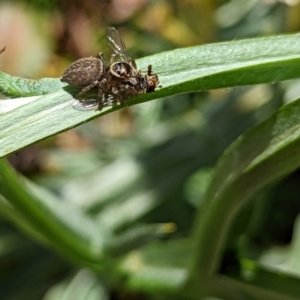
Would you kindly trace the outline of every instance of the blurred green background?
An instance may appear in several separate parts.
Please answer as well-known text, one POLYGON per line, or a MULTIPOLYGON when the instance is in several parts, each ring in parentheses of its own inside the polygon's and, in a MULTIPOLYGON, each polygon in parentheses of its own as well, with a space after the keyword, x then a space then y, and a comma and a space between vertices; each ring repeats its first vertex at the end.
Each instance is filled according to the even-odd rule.
MULTIPOLYGON (((9 157, 10 162, 17 170, 95 217, 99 216, 99 222, 120 232, 141 224, 174 222, 178 228, 168 239, 175 239, 187 237, 191 229, 196 209, 201 206, 201 196, 209 183, 212 168, 224 150, 244 131, 266 119, 282 105, 294 99, 300 92, 300 80, 294 80, 281 83, 214 90, 207 92, 179 95, 157 100, 115 112, 26 148, 9 157)), ((187 1, 141 0, 84 0, 80 1, 58 0, 5 1, 0 0, 0 48, 7 47, 0 59, 1 71, 17 76, 35 79, 43 77, 59 77, 71 62, 79 58, 94 55, 101 51, 109 58, 110 53, 106 43, 106 27, 115 26, 123 36, 131 56, 137 58, 181 47, 245 38, 297 32, 300 27, 300 0, 233 0, 229 1, 191 0, 187 1)), ((28 238, 15 228, 2 216, 0 222, 0 299, 148 299, 146 295, 130 292, 122 287, 106 293, 93 274, 86 270, 81 270, 63 258, 28 238), (93 295, 79 297, 90 285, 95 287, 93 295), (56 295, 70 295, 71 291, 78 296, 71 298, 56 295)), ((252 220, 249 226, 247 239, 241 247, 243 254, 271 265, 280 264, 291 249, 293 230, 299 213, 300 171, 261 192, 257 197, 261 199, 256 220, 252 220), (284 197, 285 205, 280 204, 284 197)))

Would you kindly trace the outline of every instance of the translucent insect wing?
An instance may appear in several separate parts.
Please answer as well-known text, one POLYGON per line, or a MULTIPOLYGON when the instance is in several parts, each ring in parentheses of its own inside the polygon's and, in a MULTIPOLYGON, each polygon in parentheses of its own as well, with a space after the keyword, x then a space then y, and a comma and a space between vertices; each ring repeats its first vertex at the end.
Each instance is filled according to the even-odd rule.
POLYGON ((99 103, 98 102, 96 99, 93 99, 89 100, 75 100, 73 103, 73 108, 75 108, 77 110, 82 111, 95 110, 99 107, 99 103))
POLYGON ((114 53, 120 57, 121 61, 126 62, 128 62, 132 60, 130 56, 128 54, 127 49, 122 37, 121 36, 117 30, 113 27, 109 27, 107 31, 107 45, 111 48, 114 53))
MULTIPOLYGON (((73 103, 73 108, 75 108, 77 110, 81 111, 98 110, 99 108, 99 101, 96 99, 86 99, 82 100, 76 99, 73 103)), ((103 97, 103 107, 116 104, 119 101, 111 95, 109 95, 105 100, 103 97)))

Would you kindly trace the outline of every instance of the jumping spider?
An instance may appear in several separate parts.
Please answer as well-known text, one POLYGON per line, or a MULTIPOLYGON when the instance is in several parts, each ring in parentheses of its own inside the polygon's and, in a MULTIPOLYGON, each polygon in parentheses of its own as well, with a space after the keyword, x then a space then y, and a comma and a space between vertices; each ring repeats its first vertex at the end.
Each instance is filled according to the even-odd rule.
POLYGON ((114 53, 111 56, 109 67, 102 53, 100 53, 95 57, 82 58, 76 61, 69 66, 61 77, 61 81, 79 87, 84 87, 78 94, 79 97, 93 88, 97 86, 98 90, 97 99, 89 100, 76 100, 72 106, 79 110, 102 109, 104 105, 110 102, 119 102, 123 104, 125 99, 131 98, 140 94, 154 92, 159 83, 158 75, 152 73, 152 65, 148 66, 147 74, 143 75, 140 69, 138 72, 135 60, 129 56, 123 39, 115 28, 109 26, 107 37, 107 43, 114 53))

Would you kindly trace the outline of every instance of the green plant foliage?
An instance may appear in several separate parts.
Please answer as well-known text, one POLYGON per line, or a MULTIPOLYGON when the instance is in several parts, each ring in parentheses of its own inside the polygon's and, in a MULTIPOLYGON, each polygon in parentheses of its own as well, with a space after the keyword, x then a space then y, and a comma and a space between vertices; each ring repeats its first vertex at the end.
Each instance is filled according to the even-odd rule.
MULTIPOLYGON (((261 124, 253 128, 234 142, 226 151, 220 159, 216 167, 213 181, 207 191, 204 207, 199 213, 198 220, 195 226, 195 233, 194 240, 197 244, 193 264, 194 278, 198 282, 208 286, 207 282, 201 281, 200 278, 209 278, 219 270, 221 259, 230 230, 237 215, 249 202, 257 191, 291 173, 300 167, 300 128, 298 116, 300 112, 299 107, 300 99, 290 104, 282 107, 279 112, 261 124)), ((298 288, 287 285, 285 291, 295 297, 300 293, 298 288)), ((277 288, 272 286, 273 291, 277 288)))
MULTIPOLYGON (((299 34, 287 36, 246 40, 180 49, 151 56, 137 61, 138 67, 145 71, 148 64, 152 64, 155 71, 159 76, 163 88, 151 94, 140 96, 126 102, 128 106, 175 94, 234 86, 280 81, 299 77, 300 57, 299 50, 300 44, 299 34)), ((91 111, 84 112, 74 110, 71 103, 75 100, 72 95, 78 91, 71 88, 58 89, 62 87, 59 79, 42 79, 36 82, 8 76, 2 73, 0 77, 0 89, 7 97, 39 96, 48 93, 21 107, 0 115, 0 142, 2 146, 0 150, 0 158, 33 143, 73 127, 122 107, 106 107, 101 112, 91 111)))
MULTIPOLYGON (((168 155, 153 155, 159 161, 147 160, 143 169, 129 159, 119 160, 97 174, 96 165, 93 179, 82 173, 79 181, 61 183, 66 189, 55 195, 18 175, 4 159, 0 160, 0 211, 8 219, 41 243, 59 252, 78 266, 89 270, 81 270, 69 280, 55 286, 44 299, 66 298, 71 300, 74 296, 74 288, 78 287, 78 299, 107 299, 109 287, 121 284, 129 289, 152 293, 164 293, 196 300, 211 295, 231 299, 298 299, 300 294, 299 279, 281 271, 270 270, 247 258, 237 257, 237 245, 245 233, 245 221, 238 218, 254 201, 256 193, 295 171, 300 165, 300 100, 295 100, 264 121, 241 135, 221 156, 212 172, 210 167, 190 184, 201 181, 201 204, 198 209, 193 234, 178 236, 176 240, 152 242, 159 238, 164 238, 174 231, 172 223, 129 226, 143 218, 147 219, 159 204, 159 191, 170 205, 166 211, 171 212, 178 203, 176 198, 180 198, 179 187, 193 169, 194 162, 188 163, 193 155, 190 151, 182 164, 170 160, 167 171, 160 166, 168 155), (229 269, 224 262, 232 249, 235 259, 229 269), (146 183, 154 168, 156 190, 146 183), (80 278, 86 279, 89 284, 81 285, 80 278), (103 280, 96 280, 99 275, 103 280)), ((138 66, 144 71, 150 63, 159 76, 162 88, 151 94, 142 95, 126 102, 126 107, 166 96, 240 85, 275 82, 300 77, 300 35, 288 35, 200 46, 165 52, 138 60, 138 66)), ((122 108, 122 106, 106 107, 101 111, 78 111, 71 107, 78 89, 62 85, 58 79, 42 79, 38 81, 30 81, 0 73, 0 90, 8 97, 18 97, 13 107, 0 115, 0 156, 3 157, 33 143, 103 115, 122 108), (35 97, 28 102, 27 96, 35 97)), ((191 196, 193 204, 198 204, 194 190, 191 196)), ((180 216, 187 212, 177 205, 180 216)), ((85 155, 82 160, 91 161, 91 156, 85 155)), ((92 163, 86 169, 92 169, 92 163)))

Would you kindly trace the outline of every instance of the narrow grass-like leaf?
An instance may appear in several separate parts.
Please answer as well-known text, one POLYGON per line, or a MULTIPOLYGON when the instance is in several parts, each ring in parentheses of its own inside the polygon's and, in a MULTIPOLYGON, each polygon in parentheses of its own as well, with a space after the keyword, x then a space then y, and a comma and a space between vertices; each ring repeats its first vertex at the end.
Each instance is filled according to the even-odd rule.
POLYGON ((11 76, 0 71, 0 92, 7 96, 12 98, 21 97, 35 96, 40 95, 44 95, 57 90, 67 85, 56 78, 45 78, 38 80, 32 80, 11 76))
POLYGON ((104 247, 109 240, 108 238, 109 234, 94 221, 84 214, 77 208, 70 204, 58 199, 45 190, 31 184, 24 179, 18 177, 6 161, 3 158, 0 162, 0 193, 12 204, 19 214, 28 222, 28 226, 36 231, 43 236, 43 240, 66 256, 85 266, 93 268, 100 268, 100 264, 103 257, 104 247))
POLYGON ((60 282, 50 289, 43 298, 45 300, 57 300, 55 299, 71 300, 75 299, 78 300, 105 300, 109 299, 107 288, 104 283, 102 283, 96 275, 88 271, 83 269, 77 273, 70 279, 60 282))
POLYGON ((126 285, 132 289, 149 292, 154 291, 157 293, 169 293, 178 296, 179 292, 187 277, 187 266, 192 250, 189 240, 183 239, 178 239, 167 242, 154 244, 136 251, 129 252, 127 256, 121 261, 120 268, 126 275, 126 285))
MULTIPOLYGON (((137 61, 138 67, 145 71, 148 64, 152 64, 154 72, 158 74, 163 88, 153 93, 142 95, 126 102, 127 106, 170 95, 181 93, 242 85, 271 82, 300 77, 300 34, 294 35, 245 40, 186 48, 162 53, 141 59, 137 61)), ((121 106, 104 108, 101 112, 90 111, 84 112, 72 109, 73 98, 72 94, 78 93, 78 89, 66 87, 62 88, 59 79, 45 79, 35 82, 8 76, 2 73, 0 77, 0 89, 7 96, 37 96, 50 93, 20 107, 0 115, 0 158, 30 144, 71 128, 96 117, 121 108, 121 106)))
POLYGON ((110 244, 109 251, 111 255, 118 256, 135 249, 144 246, 152 241, 157 240, 155 239, 161 238, 175 231, 176 227, 175 223, 167 223, 163 224, 154 224, 141 226, 131 229, 126 232, 121 234, 114 238, 110 244))
MULTIPOLYGON (((192 264, 192 274, 190 280, 192 286, 212 292, 215 288, 213 276, 218 274, 222 257, 227 239, 234 220, 238 213, 246 206, 257 191, 269 184, 289 174, 300 167, 300 99, 283 107, 273 116, 261 124, 253 128, 236 140, 226 151, 219 161, 217 165, 212 183, 207 193, 204 206, 198 216, 195 228, 195 237, 196 249, 192 264)), ((298 281, 296 286, 283 288, 269 282, 263 287, 267 290, 272 290, 280 295, 283 291, 294 298, 300 291, 298 281)), ((291 285, 295 285, 295 281, 291 281, 291 285)), ((262 297, 257 299, 267 299, 262 297)))

